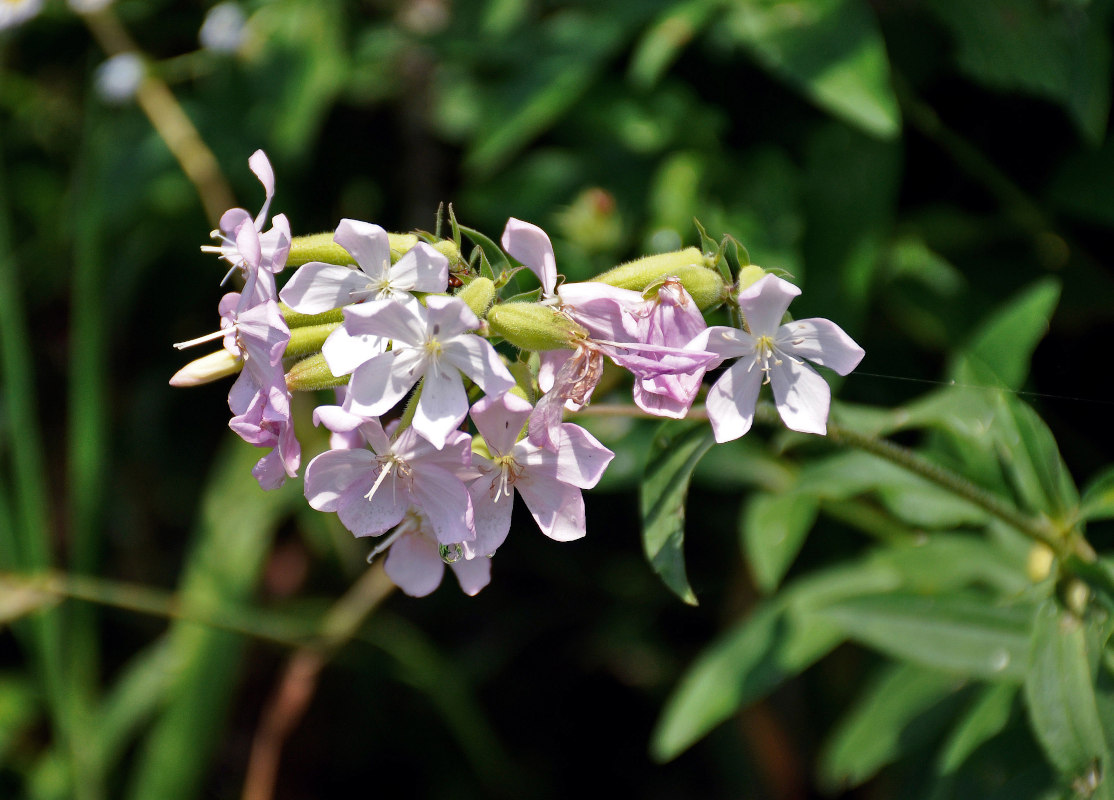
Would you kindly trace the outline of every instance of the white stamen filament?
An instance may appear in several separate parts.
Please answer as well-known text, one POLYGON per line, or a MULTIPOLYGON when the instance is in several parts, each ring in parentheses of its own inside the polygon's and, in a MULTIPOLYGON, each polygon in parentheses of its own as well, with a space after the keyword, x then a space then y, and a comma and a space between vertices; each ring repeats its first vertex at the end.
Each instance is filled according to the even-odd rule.
POLYGON ((234 325, 229 328, 224 328, 194 339, 173 344, 174 348, 181 350, 211 341, 219 338, 223 338, 230 330, 236 330, 238 326, 234 325))
POLYGON ((404 533, 408 530, 408 526, 403 522, 367 555, 367 563, 372 563, 374 558, 386 550, 404 533))
POLYGON ((371 501, 375 493, 389 474, 390 474, 396 463, 393 457, 389 457, 383 464, 381 471, 375 482, 369 491, 365 496, 366 500, 371 501))

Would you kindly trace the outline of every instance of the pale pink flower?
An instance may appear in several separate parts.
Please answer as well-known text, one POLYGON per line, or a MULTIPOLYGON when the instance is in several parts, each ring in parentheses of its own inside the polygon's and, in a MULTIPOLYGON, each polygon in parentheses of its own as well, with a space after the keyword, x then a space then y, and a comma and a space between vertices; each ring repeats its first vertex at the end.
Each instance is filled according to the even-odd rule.
POLYGON ((251 304, 264 299, 275 299, 274 276, 283 269, 289 252, 291 237, 289 222, 283 214, 276 215, 271 221, 273 226, 267 232, 263 230, 274 194, 274 172, 264 152, 258 149, 249 159, 249 166, 265 188, 265 201, 259 213, 254 217, 243 208, 234 208, 225 212, 220 221, 219 228, 211 233, 212 237, 221 240, 222 244, 202 247, 203 252, 216 253, 232 266, 225 279, 237 268, 243 270, 245 282, 243 293, 246 302, 251 304), (269 273, 270 281, 259 281, 260 272, 269 273))
POLYGON ((528 401, 508 392, 499 398, 485 397, 471 408, 471 417, 486 444, 490 459, 474 453, 473 461, 483 476, 468 485, 474 508, 477 539, 464 548, 469 557, 491 555, 503 542, 509 532, 514 491, 519 493, 543 533, 557 541, 568 541, 585 536, 584 504, 581 490, 595 487, 614 454, 581 427, 567 423, 559 426, 555 453, 518 437, 532 410, 528 401))
POLYGON ((829 320, 816 318, 780 323, 792 299, 800 294, 799 288, 773 275, 766 275, 739 294, 738 301, 748 330, 725 327, 709 328, 707 347, 724 358, 738 358, 709 391, 706 404, 716 441, 723 442, 739 438, 751 428, 760 385, 771 383, 777 409, 787 428, 806 433, 825 434, 831 391, 826 381, 805 363, 806 359, 845 375, 851 372, 863 358, 865 352, 843 330, 829 320))
MULTIPOLYGON (((461 544, 445 546, 438 542, 425 516, 412 508, 398 527, 390 536, 389 551, 384 567, 389 578, 407 595, 417 597, 427 596, 439 586, 447 563, 453 571, 463 592, 472 597, 490 582, 491 560, 483 557, 467 559, 461 557, 461 544)), ((375 552, 382 552, 382 544, 375 552)))
POLYGON ((437 293, 446 291, 448 276, 448 259, 428 244, 420 243, 405 253, 397 263, 392 265, 389 239, 386 231, 378 225, 344 218, 335 230, 334 241, 350 253, 357 262, 358 268, 315 262, 309 262, 298 269, 281 292, 281 299, 297 312, 315 314, 361 301, 391 299, 404 301, 413 300, 412 292, 437 293))
MULTIPOLYGON (((314 457, 305 470, 305 494, 310 505, 317 510, 337 513, 342 523, 357 537, 379 535, 397 526, 412 506, 421 510, 431 525, 439 542, 450 545, 475 539, 472 504, 462 478, 469 479, 475 476, 471 466, 470 436, 462 431, 453 431, 447 436, 443 449, 437 449, 412 426, 403 430, 393 442, 375 418, 367 417, 357 427, 372 448, 331 450, 314 457)), ((329 415, 319 415, 318 419, 329 425, 333 420, 329 415)), ((350 419, 338 427, 349 427, 350 419)))
MULTIPOLYGON (((368 359, 353 370, 345 401, 346 410, 366 416, 379 416, 388 411, 405 396, 418 380, 424 379, 412 426, 437 447, 443 446, 448 436, 464 420, 468 410, 468 401, 461 374, 466 375, 488 395, 500 395, 514 386, 514 379, 488 340, 467 332, 479 328, 480 321, 461 299, 437 295, 426 297, 426 305, 379 300, 344 308, 345 323, 351 336, 372 335, 392 340, 392 349, 368 359)), ((325 355, 334 374, 343 374, 334 364, 333 356, 325 355)), ((354 361, 357 357, 342 353, 346 362, 354 361)))

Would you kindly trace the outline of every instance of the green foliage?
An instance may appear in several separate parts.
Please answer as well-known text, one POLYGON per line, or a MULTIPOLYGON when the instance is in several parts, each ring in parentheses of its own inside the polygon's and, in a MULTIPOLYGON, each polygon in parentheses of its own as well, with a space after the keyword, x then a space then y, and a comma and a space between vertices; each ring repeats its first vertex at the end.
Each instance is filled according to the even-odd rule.
MULTIPOLYGON (((869 3, 864 0, 658 0, 630 4, 510 1, 370 3, 312 0, 245 3, 250 38, 235 55, 194 49, 201 6, 166 0, 111 8, 185 114, 156 130, 149 105, 103 103, 92 74, 106 56, 82 20, 60 1, 0 40, 0 624, 0 795, 58 798, 233 796, 241 792, 247 747, 289 649, 321 635, 322 613, 365 568, 366 544, 303 506, 298 483, 266 496, 248 474, 258 451, 218 450, 227 386, 173 392, 164 385, 181 361, 166 345, 214 328, 221 269, 201 254, 214 196, 256 212, 262 195, 244 160, 262 146, 277 168, 275 205, 303 235, 358 217, 401 231, 432 230, 438 202, 454 203, 445 226, 475 273, 522 300, 537 300, 536 282, 501 253, 497 234, 511 215, 548 229, 566 280, 585 280, 630 258, 738 237, 758 266, 788 272, 804 290, 793 314, 833 318, 867 349, 861 371, 831 382, 837 400, 828 439, 782 432, 767 413, 743 440, 714 446, 706 423, 584 417, 617 457, 587 504, 589 539, 553 554, 515 529, 482 596, 464 601, 448 589, 420 603, 399 598, 338 653, 283 757, 283 793, 313 795, 375 790, 403 796, 562 797, 593 792, 774 797, 778 780, 766 754, 816 781, 796 794, 864 785, 865 795, 914 797, 1097 798, 1112 797, 1114 559, 1109 552, 1114 496, 1107 381, 1114 284, 1105 255, 1114 220, 1114 137, 1110 133, 1112 0, 869 3), (176 160, 191 123, 215 156, 199 189, 176 160), (722 724, 759 701, 773 736, 722 724), (105 591, 81 601, 59 589, 65 577, 93 579, 105 591), (622 775, 622 785, 586 785, 579 772, 622 775)), ((601 407, 630 387, 609 370, 593 401, 601 407)), ((325 445, 303 420, 304 463, 325 445)))

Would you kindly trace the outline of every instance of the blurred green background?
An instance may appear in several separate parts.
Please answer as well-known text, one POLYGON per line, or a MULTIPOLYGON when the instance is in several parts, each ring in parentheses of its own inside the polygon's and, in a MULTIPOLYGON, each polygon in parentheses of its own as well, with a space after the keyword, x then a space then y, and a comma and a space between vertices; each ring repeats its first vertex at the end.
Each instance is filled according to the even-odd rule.
MULTIPOLYGON (((546 2, 519 0, 280 0, 240 4, 246 26, 235 50, 198 49, 206 3, 126 0, 86 17, 52 0, 33 18, 0 34, 0 569, 29 573, 50 567, 100 578, 109 604, 69 602, 33 613, 0 632, 0 797, 238 797, 259 718, 291 652, 286 644, 162 617, 168 610, 292 639, 364 571, 365 545, 302 503, 300 481, 265 496, 247 473, 259 454, 227 432, 226 383, 175 391, 166 381, 187 359, 169 345, 216 328, 221 264, 199 251, 215 221, 152 121, 182 133, 149 79, 145 101, 106 98, 96 77, 108 54, 136 44, 158 86, 167 85, 219 165, 205 191, 219 214, 221 191, 254 213, 263 199, 246 158, 263 147, 276 170, 276 203, 298 235, 332 229, 343 216, 373 221, 391 230, 433 229, 438 203, 451 202, 460 221, 496 238, 511 215, 549 230, 562 272, 575 281, 637 255, 698 243, 694 222, 744 241, 755 264, 787 270, 804 289, 794 315, 832 317, 866 348, 866 361, 838 388, 844 400, 889 407, 927 392, 988 312, 1037 281, 1054 279, 1062 294, 1025 386, 1081 484, 1114 453, 1108 346, 1114 335, 1114 140, 1110 134, 1112 3, 1106 0, 733 0, 546 2), (154 589, 155 616, 120 608, 144 599, 123 581, 154 589)), ((900 752, 897 766, 856 787, 823 779, 815 767, 825 738, 879 658, 848 644, 669 763, 651 761, 648 741, 664 700, 703 644, 752 606, 760 592, 739 552, 737 517, 746 492, 711 468, 698 473, 689 504, 686 556, 700 607, 685 606, 661 585, 642 557, 636 489, 653 426, 601 420, 594 428, 620 453, 603 486, 588 498, 588 539, 560 546, 539 536, 525 513, 493 565, 493 584, 470 600, 447 581, 431 598, 390 597, 324 670, 306 714, 285 743, 275 796, 564 797, 593 793, 635 797, 912 797, 929 734, 900 752)), ((790 575, 863 551, 864 536, 831 520, 814 533, 790 575)), ((777 435, 759 429, 743 443, 718 447, 716 465, 776 470, 777 435)), ((7 587, 0 622, 47 603, 48 596, 7 587)), ((1011 746, 1015 758, 1041 760, 1024 731, 1011 746)), ((304 462, 323 444, 304 419, 304 462)))

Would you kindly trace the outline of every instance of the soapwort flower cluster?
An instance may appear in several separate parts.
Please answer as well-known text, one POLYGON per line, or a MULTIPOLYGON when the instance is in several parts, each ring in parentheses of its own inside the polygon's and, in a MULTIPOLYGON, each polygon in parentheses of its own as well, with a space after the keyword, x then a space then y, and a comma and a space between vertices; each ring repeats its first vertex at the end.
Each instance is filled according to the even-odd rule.
POLYGON ((243 279, 243 291, 229 293, 219 302, 220 330, 178 347, 221 338, 225 349, 187 365, 170 382, 187 386, 240 372, 230 392, 231 428, 254 446, 271 448, 252 471, 263 489, 275 488, 299 472, 301 457, 291 415, 291 391, 333 389, 336 401, 316 407, 312 421, 330 432, 330 446, 304 467, 304 494, 313 509, 334 513, 356 537, 380 537, 369 558, 385 553, 385 571, 408 595, 423 596, 438 587, 448 563, 466 594, 474 595, 489 582, 492 557, 510 533, 513 498, 517 493, 543 534, 560 542, 586 536, 583 490, 595 487, 615 455, 584 428, 564 418, 590 402, 608 361, 632 375, 632 401, 641 413, 676 419, 685 417, 705 386, 705 373, 731 361, 707 391, 706 410, 717 442, 739 438, 749 430, 761 385, 771 383, 776 407, 789 429, 818 434, 825 433, 831 389, 807 361, 848 374, 864 353, 836 324, 822 318, 782 322, 798 289, 784 279, 749 265, 735 278, 721 268, 725 253, 690 249, 640 258, 582 283, 561 283, 551 239, 537 225, 511 218, 503 231, 500 252, 478 246, 467 260, 461 252, 461 228, 452 217, 453 239, 423 234, 390 234, 373 223, 344 219, 332 233, 293 238, 285 215, 269 216, 275 177, 266 156, 258 150, 248 162, 266 191, 259 214, 232 208, 212 234, 221 243, 201 249, 223 258, 243 279), (707 326, 705 313, 724 304, 734 308, 743 327, 707 326), (535 273, 541 288, 504 299, 523 267, 535 273), (278 292, 275 275, 294 269, 278 292))

